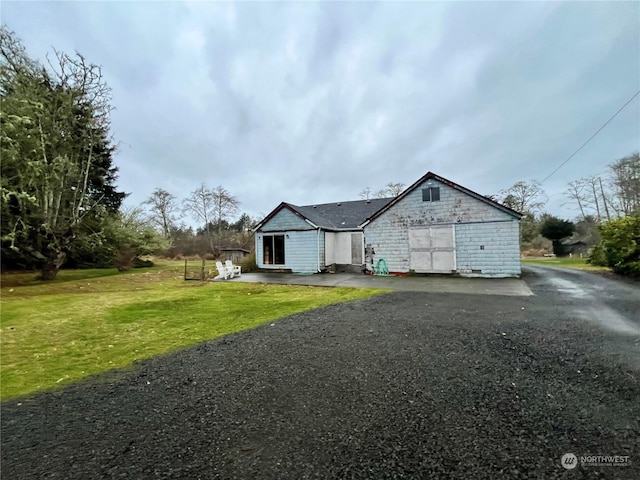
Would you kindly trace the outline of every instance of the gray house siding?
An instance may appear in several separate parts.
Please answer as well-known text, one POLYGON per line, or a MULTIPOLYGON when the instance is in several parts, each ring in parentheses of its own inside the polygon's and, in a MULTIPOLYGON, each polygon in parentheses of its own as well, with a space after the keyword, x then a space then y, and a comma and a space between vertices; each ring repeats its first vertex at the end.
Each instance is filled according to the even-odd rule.
POLYGON ((491 222, 475 224, 463 224, 455 226, 457 262, 457 271, 466 276, 516 276, 521 274, 519 240, 519 221, 515 220, 500 222, 491 222))
POLYGON ((256 254, 256 263, 259 268, 277 270, 285 269, 294 272, 316 272, 319 265, 324 265, 324 235, 318 235, 318 230, 290 210, 284 208, 274 215, 270 220, 260 227, 255 236, 256 254), (271 236, 280 235, 284 237, 284 264, 266 264, 264 259, 263 240, 264 235, 271 236))
POLYGON ((289 230, 311 230, 315 228, 288 209, 282 209, 258 230, 260 231, 269 232, 281 232, 289 230))
POLYGON ((519 222, 514 216, 457 189, 433 179, 428 179, 364 227, 365 244, 371 244, 375 252, 374 262, 382 258, 386 261, 390 272, 409 272, 417 255, 423 253, 410 245, 410 231, 413 230, 412 241, 416 239, 416 230, 430 231, 425 227, 448 226, 452 229, 453 255, 452 270, 464 275, 509 276, 520 274, 519 244, 519 222), (423 201, 423 188, 440 187, 440 201, 423 201))
POLYGON ((293 272, 314 272, 318 271, 318 265, 324 265, 324 235, 318 235, 317 229, 305 231, 278 231, 258 232, 256 235, 256 263, 259 268, 276 270, 289 269, 293 272), (283 235, 285 248, 285 264, 265 264, 263 253, 263 237, 266 235, 283 235))
POLYGON ((288 238, 285 239, 285 254, 286 268, 290 268, 294 272, 316 272, 318 269, 318 264, 323 265, 322 255, 321 254, 319 259, 318 251, 322 254, 323 246, 323 235, 318 236, 317 230, 302 232, 287 232, 288 238))

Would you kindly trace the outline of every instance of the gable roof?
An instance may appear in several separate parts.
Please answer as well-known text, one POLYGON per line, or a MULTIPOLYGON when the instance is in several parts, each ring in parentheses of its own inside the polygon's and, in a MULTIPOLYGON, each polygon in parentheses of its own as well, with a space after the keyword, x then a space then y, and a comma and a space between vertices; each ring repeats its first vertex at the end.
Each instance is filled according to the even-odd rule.
POLYGON ((384 198, 380 199, 376 199, 340 202, 323 204, 299 206, 283 202, 258 224, 254 230, 258 230, 280 211, 286 208, 314 227, 328 230, 359 229, 359 226, 379 210, 393 200, 393 198, 384 198))
POLYGON ((509 214, 520 220, 524 215, 499 203, 440 176, 432 172, 428 172, 404 191, 398 197, 330 203, 313 205, 299 206, 283 202, 279 205, 256 226, 253 231, 257 231, 283 209, 287 209, 315 228, 322 228, 326 230, 349 230, 360 229, 383 213, 391 208, 427 180, 433 179, 509 214))
POLYGON ((399 202, 410 193, 419 187, 423 183, 429 179, 433 179, 448 186, 464 193, 485 203, 513 216, 520 220, 524 215, 514 210, 484 196, 466 188, 449 180, 439 176, 430 171, 409 187, 397 197, 391 199, 391 201, 377 211, 360 224, 361 228, 376 218, 399 202))

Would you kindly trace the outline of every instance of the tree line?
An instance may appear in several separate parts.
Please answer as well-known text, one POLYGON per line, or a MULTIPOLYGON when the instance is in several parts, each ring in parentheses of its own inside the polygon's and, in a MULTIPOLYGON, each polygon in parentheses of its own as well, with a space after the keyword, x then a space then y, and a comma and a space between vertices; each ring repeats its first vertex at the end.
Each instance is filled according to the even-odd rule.
POLYGON ((248 250, 253 250, 253 239, 252 230, 258 222, 245 212, 236 219, 240 203, 237 198, 221 185, 212 189, 202 184, 181 201, 171 193, 161 188, 156 188, 148 198, 138 209, 139 217, 155 227, 172 246, 164 253, 169 256, 186 255, 208 255, 219 256, 223 247, 238 248, 248 250), (182 221, 187 217, 200 226, 194 230, 182 221))
POLYGON ((590 262, 608 266, 619 273, 640 276, 640 153, 634 152, 609 164, 604 174, 588 176, 569 182, 563 194, 566 199, 565 205, 572 205, 579 214, 573 219, 561 219, 544 211, 548 198, 541 184, 536 181, 520 181, 494 195, 489 197, 523 214, 520 233, 521 247, 524 251, 540 252, 551 247, 555 254, 563 254, 562 240, 572 236, 584 243, 591 249, 590 262))
POLYGON ((233 223, 229 223, 240 203, 223 187, 208 189, 203 185, 182 202, 181 213, 188 214, 203 227, 194 230, 176 222, 180 218, 175 207, 175 196, 157 188, 144 205, 133 208, 123 208, 124 192, 118 190, 116 184, 118 168, 113 165, 113 156, 117 149, 110 131, 111 91, 104 79, 100 67, 88 61, 80 54, 71 55, 56 51, 42 64, 30 58, 20 40, 5 25, 0 30, 0 142, 2 165, 0 184, 0 229, 2 264, 3 270, 38 269, 42 279, 54 279, 61 267, 116 267, 123 269, 142 264, 141 256, 157 252, 194 254, 217 253, 227 240, 245 248, 250 244, 248 232, 255 221, 245 214, 233 223))
MULTIPOLYGON (((168 255, 219 255, 223 246, 252 250, 255 220, 245 213, 238 217, 240 202, 222 186, 211 188, 202 184, 181 201, 165 190, 157 187, 141 206, 125 209, 122 205, 127 194, 118 190, 116 184, 118 169, 112 163, 117 148, 110 131, 111 91, 103 78, 100 67, 89 62, 81 54, 70 55, 56 50, 44 65, 30 58, 18 38, 4 26, 0 28, 0 142, 2 165, 0 184, 0 232, 3 269, 39 269, 43 279, 54 279, 61 266, 130 268, 140 262, 140 256, 162 251, 168 255), (190 217, 198 227, 194 229, 182 222, 190 217)), ((609 164, 606 174, 581 178, 568 183, 564 195, 580 214, 574 221, 560 219, 544 212, 547 197, 540 183, 520 181, 496 194, 487 196, 521 213, 521 243, 524 249, 548 248, 550 240, 558 250, 560 240, 575 233, 591 246, 596 246, 594 259, 621 271, 640 272, 640 155, 636 152, 609 164)), ((359 192, 362 199, 399 196, 405 184, 391 182, 375 192, 368 187, 359 192)))
MULTIPOLYGON (((635 152, 609 164, 605 174, 589 176, 569 182, 563 194, 566 199, 564 205, 572 205, 579 214, 570 223, 575 226, 580 225, 589 225, 592 231, 605 221, 640 213, 640 155, 635 152)), ((544 211, 549 198, 541 185, 538 181, 519 181, 510 187, 488 197, 501 203, 523 214, 521 233, 521 243, 526 247, 531 245, 540 233, 541 226, 550 218, 556 218, 544 211)), ((593 244, 597 243, 598 236, 589 239, 593 244)), ((580 230, 581 235, 586 236, 588 232, 580 230)))
POLYGON ((82 259, 94 245, 106 246, 90 253, 99 261, 104 255, 113 257, 137 236, 143 238, 147 233, 137 227, 131 230, 125 227, 119 212, 125 194, 116 189, 117 168, 111 163, 115 148, 110 133, 110 89, 104 81, 99 67, 90 63, 80 54, 70 55, 56 51, 46 66, 29 58, 19 40, 4 25, 0 31, 0 93, 2 100, 0 139, 2 151, 1 204, 2 221, 1 228, 3 268, 9 267, 40 268, 44 279, 53 279, 64 263, 82 264, 82 259))

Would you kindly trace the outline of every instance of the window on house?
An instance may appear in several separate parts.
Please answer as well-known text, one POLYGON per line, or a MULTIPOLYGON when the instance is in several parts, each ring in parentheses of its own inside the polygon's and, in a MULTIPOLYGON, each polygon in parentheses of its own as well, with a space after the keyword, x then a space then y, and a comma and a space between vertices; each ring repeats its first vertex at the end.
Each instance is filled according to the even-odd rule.
POLYGON ((440 200, 440 188, 438 187, 430 187, 422 189, 422 200, 425 201, 429 201, 431 202, 440 200))
POLYGON ((268 265, 285 265, 285 235, 263 235, 263 264, 268 265))

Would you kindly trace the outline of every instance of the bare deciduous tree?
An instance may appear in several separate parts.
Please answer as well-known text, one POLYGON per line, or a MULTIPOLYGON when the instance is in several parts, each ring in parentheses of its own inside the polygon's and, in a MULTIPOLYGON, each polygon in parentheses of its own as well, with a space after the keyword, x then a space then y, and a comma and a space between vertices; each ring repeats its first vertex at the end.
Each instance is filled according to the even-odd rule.
POLYGON ((499 192, 501 203, 510 208, 522 213, 539 213, 546 203, 547 197, 539 181, 531 181, 527 182, 519 181, 510 187, 499 192))
POLYGON ((240 203, 230 192, 220 185, 211 191, 211 193, 215 207, 215 220, 219 226, 219 228, 223 220, 227 220, 234 215, 237 214, 240 203))
POLYGON ((171 231, 179 217, 176 217, 179 211, 175 196, 161 188, 156 188, 144 203, 150 206, 150 219, 153 224, 160 229, 164 237, 169 238, 171 231))
POLYGON ((600 204, 603 199, 599 199, 597 188, 599 177, 595 175, 583 179, 584 183, 588 189, 591 196, 591 204, 595 207, 596 213, 596 219, 598 223, 601 222, 602 216, 601 217, 600 204))
POLYGON ((208 239, 210 248, 212 252, 219 252, 221 247, 223 223, 238 212, 239 202, 229 191, 220 185, 213 189, 208 189, 203 183, 199 188, 193 191, 188 198, 183 201, 183 207, 184 211, 189 212, 198 220, 204 224, 208 239), (214 242, 214 235, 212 228, 215 224, 217 231, 217 241, 214 242))
POLYGON ((612 177, 612 185, 614 189, 615 198, 614 207, 619 215, 629 215, 640 210, 640 154, 636 152, 617 161, 610 165, 610 169, 612 177))
POLYGON ((210 249, 213 251, 214 249, 213 235, 211 229, 211 222, 215 215, 215 205, 212 193, 212 191, 203 184, 198 188, 190 193, 189 197, 183 200, 183 210, 185 213, 189 213, 198 221, 202 222, 205 226, 210 249))
POLYGON ((370 187, 366 187, 359 193, 359 197, 364 200, 368 200, 371 198, 372 192, 371 188, 370 187))
POLYGON ((379 190, 375 194, 375 198, 381 198, 396 197, 400 195, 406 186, 400 182, 396 183, 390 182, 383 188, 379 190))
POLYGON ((401 182, 395 183, 389 182, 386 186, 386 190, 389 192, 390 196, 396 197, 400 195, 406 186, 401 182))
POLYGON ((220 185, 211 191, 212 198, 214 203, 215 221, 217 222, 218 244, 218 251, 220 251, 221 245, 220 243, 222 238, 222 224, 224 220, 229 220, 229 218, 237 214, 240 202, 230 192, 220 185))
POLYGON ((585 187, 583 180, 576 180, 569 183, 565 195, 571 200, 575 201, 578 205, 581 215, 582 219, 586 218, 586 214, 585 209, 587 206, 588 201, 584 191, 585 187))

